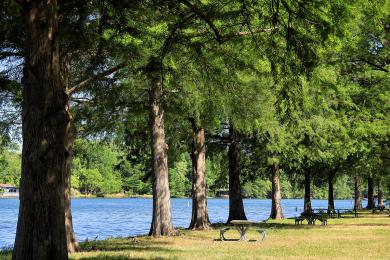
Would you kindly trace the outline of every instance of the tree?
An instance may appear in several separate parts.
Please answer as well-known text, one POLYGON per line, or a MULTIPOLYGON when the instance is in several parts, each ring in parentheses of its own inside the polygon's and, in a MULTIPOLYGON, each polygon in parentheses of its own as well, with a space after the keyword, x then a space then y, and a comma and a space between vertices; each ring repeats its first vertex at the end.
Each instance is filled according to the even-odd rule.
POLYGON ((275 162, 272 169, 272 206, 270 216, 270 218, 275 219, 284 219, 284 215, 283 213, 281 201, 282 197, 281 195, 280 178, 280 174, 279 163, 275 162))
POLYGON ((67 108, 68 97, 65 92, 60 74, 57 1, 37 1, 21 1, 22 14, 27 29, 26 36, 25 62, 22 82, 23 86, 23 106, 22 111, 23 133, 22 172, 20 192, 20 202, 19 215, 13 255, 12 259, 67 259, 64 199, 66 160, 69 155, 65 142, 70 120, 67 108))
POLYGON ((201 127, 198 127, 194 119, 193 118, 191 122, 194 135, 193 140, 191 158, 192 156, 192 173, 193 177, 192 186, 192 216, 190 225, 189 229, 203 230, 207 230, 212 228, 208 215, 206 195, 206 180, 205 176, 206 162, 206 150, 205 133, 205 129, 201 127))
POLYGON ((355 174, 354 191, 354 209, 357 210, 362 209, 362 196, 361 187, 360 176, 356 175, 355 174))
POLYGON ((375 207, 374 190, 374 181, 373 177, 368 177, 367 180, 367 199, 368 203, 366 208, 369 209, 373 209, 375 207))
POLYGON ((229 216, 227 222, 228 224, 232 220, 245 220, 247 219, 245 214, 243 202, 242 197, 242 188, 241 188, 239 167, 237 134, 236 134, 232 125, 229 125, 229 146, 228 150, 229 170, 229 216))

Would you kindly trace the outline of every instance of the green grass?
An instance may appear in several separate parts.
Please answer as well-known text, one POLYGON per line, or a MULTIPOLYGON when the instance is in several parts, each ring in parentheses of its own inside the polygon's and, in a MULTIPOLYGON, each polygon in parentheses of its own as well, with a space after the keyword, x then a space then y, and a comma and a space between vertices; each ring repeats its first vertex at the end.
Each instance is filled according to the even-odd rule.
MULTIPOLYGON (((328 226, 317 225, 313 226, 303 225, 296 226, 293 219, 278 221, 268 221, 258 226, 266 229, 267 239, 261 242, 238 242, 234 241, 224 242, 219 241, 219 225, 215 230, 206 232, 181 230, 181 235, 176 237, 158 238, 144 237, 112 239, 82 243, 83 252, 79 252, 71 255, 70 259, 199 259, 315 259, 390 259, 390 217, 386 214, 370 214, 366 213, 357 218, 328 219, 328 226)), ((248 235, 248 239, 259 239, 261 235, 252 228, 248 235)), ((224 235, 231 239, 239 237, 238 232, 231 230, 224 235)))

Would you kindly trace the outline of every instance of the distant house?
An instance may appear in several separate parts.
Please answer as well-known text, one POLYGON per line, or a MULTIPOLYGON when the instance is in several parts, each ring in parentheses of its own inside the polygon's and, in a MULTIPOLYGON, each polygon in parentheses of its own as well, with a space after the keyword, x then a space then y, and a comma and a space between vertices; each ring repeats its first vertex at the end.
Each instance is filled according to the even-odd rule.
POLYGON ((9 184, 1 184, 0 182, 0 191, 1 191, 5 193, 19 193, 19 188, 16 187, 16 186, 9 184))

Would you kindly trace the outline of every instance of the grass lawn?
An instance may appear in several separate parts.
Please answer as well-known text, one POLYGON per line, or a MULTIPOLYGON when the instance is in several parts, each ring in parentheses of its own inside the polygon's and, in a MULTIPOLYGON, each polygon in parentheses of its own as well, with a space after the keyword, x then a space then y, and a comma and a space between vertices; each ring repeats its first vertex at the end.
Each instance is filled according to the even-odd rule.
MULTIPOLYGON (((365 214, 361 217, 354 218, 328 219, 328 226, 317 225, 313 226, 303 225, 296 226, 291 219, 280 221, 268 221, 258 226, 266 229, 267 237, 263 242, 239 242, 233 241, 223 242, 219 241, 219 227, 212 231, 205 232, 181 230, 181 236, 165 238, 157 238, 144 237, 113 239, 89 242, 82 245, 85 251, 70 255, 71 259, 279 259, 283 258, 304 259, 390 259, 390 217, 386 214, 365 214)), ((257 239, 261 236, 252 228, 248 233, 248 239, 257 239)), ((238 232, 233 229, 224 234, 228 238, 239 238, 238 232)))

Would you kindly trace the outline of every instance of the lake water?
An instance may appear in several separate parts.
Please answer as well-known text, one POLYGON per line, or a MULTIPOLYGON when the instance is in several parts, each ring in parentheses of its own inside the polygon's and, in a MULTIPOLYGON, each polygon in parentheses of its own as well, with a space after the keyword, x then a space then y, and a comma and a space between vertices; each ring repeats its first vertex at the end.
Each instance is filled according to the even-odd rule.
MULTIPOLYGON (((95 199, 72 199, 72 210, 74 227, 77 238, 81 241, 87 239, 103 239, 109 237, 124 237, 144 234, 148 233, 152 216, 152 199, 146 199, 136 198, 116 199, 97 198, 95 199)), ((14 242, 18 213, 19 199, 0 199, 0 247, 11 246, 14 242)), ((246 215, 249 220, 256 221, 262 221, 269 217, 271 205, 271 200, 249 199, 245 199, 244 203, 246 215)), ((172 210, 173 222, 175 227, 188 227, 191 217, 191 199, 172 199, 172 210)), ((221 222, 226 222, 228 215, 228 199, 208 199, 209 216, 212 223, 221 222)), ((285 217, 291 217, 299 215, 303 210, 303 199, 286 199, 282 201, 285 217)), ((353 208, 353 200, 335 200, 335 208, 353 208)), ((312 200, 312 208, 327 208, 327 200, 312 200)))

